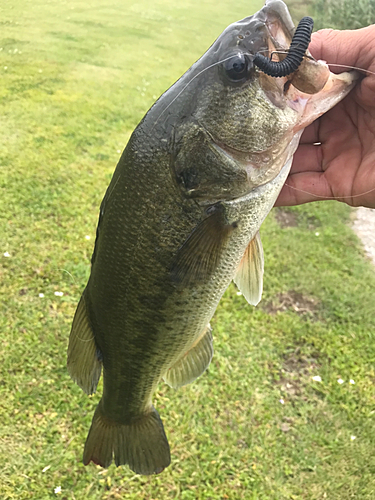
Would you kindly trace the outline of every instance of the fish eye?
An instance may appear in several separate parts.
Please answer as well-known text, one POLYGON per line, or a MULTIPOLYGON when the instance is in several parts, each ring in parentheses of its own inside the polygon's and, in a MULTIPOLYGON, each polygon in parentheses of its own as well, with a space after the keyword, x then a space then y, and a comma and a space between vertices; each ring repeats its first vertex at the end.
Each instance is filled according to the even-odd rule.
POLYGON ((245 79, 248 75, 252 66, 252 64, 248 57, 246 57, 243 53, 239 52, 226 60, 223 64, 223 68, 228 79, 233 82, 239 82, 245 79))

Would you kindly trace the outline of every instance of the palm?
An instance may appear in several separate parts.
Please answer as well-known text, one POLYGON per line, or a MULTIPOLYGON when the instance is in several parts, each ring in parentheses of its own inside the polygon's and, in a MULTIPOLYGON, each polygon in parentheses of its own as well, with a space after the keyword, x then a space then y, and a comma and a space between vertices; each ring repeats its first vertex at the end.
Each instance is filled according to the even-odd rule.
POLYGON ((277 205, 293 205, 321 199, 336 199, 354 206, 364 205, 375 209, 375 76, 370 76, 362 80, 344 100, 317 120, 305 130, 299 147, 296 152, 291 172, 277 202, 277 205))

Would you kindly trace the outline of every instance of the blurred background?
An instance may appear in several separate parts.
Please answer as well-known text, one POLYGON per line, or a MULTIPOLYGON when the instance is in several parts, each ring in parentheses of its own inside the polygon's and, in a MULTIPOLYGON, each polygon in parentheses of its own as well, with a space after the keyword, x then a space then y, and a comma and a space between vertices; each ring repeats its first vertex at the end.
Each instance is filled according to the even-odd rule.
MULTIPOLYGON (((207 499, 375 499, 374 295, 375 273, 351 227, 352 209, 337 202, 316 203, 301 207, 273 210, 261 230, 265 256, 265 286, 263 300, 256 309, 249 306, 233 285, 223 298, 213 321, 215 356, 208 371, 193 384, 176 391, 161 383, 155 399, 171 445, 172 465, 159 476, 141 478, 125 467, 104 469, 92 464, 85 468, 81 462, 84 443, 100 393, 88 398, 69 378, 66 368, 66 349, 73 313, 89 274, 100 202, 129 135, 155 100, 198 59, 228 24, 256 12, 263 4, 257 0, 218 1, 121 0, 16 0, 0 3, 0 472, 0 498, 4 499, 207 499)), ((307 14, 315 18, 315 27, 355 28, 375 22, 374 0, 319 0, 315 2, 288 1, 295 22, 307 14)))

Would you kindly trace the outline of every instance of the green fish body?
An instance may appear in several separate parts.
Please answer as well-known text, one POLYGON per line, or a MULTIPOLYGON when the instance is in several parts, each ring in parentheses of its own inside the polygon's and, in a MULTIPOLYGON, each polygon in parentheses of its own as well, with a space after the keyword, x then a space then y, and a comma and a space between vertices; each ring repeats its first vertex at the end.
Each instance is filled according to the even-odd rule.
POLYGON ((293 75, 286 78, 271 78, 253 66, 252 59, 256 52, 268 53, 275 48, 288 48, 294 28, 285 5, 279 0, 269 2, 256 14, 228 27, 204 55, 154 104, 133 133, 122 155, 101 206, 91 273, 74 318, 68 347, 68 369, 73 378, 88 395, 95 391, 102 369, 104 378, 103 395, 94 415, 84 452, 84 463, 94 462, 107 468, 114 457, 116 465, 127 464, 135 473, 146 474, 160 473, 170 462, 170 451, 161 420, 152 403, 153 394, 162 378, 174 388, 190 383, 206 370, 213 356, 212 337, 209 323, 225 290, 233 278, 250 304, 256 305, 261 298, 263 277, 263 253, 258 230, 274 203, 289 172, 293 155, 304 127, 344 97, 353 85, 354 77, 349 74, 331 75, 325 65, 311 62, 317 68, 312 72, 329 82, 320 91, 311 90, 311 71, 300 70, 297 87, 293 85, 293 75))

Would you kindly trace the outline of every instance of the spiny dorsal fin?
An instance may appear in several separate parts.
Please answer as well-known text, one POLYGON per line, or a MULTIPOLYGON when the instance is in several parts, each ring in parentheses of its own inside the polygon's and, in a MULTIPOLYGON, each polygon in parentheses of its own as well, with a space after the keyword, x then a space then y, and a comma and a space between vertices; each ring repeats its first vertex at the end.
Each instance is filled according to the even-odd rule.
POLYGON ((100 377, 102 364, 100 360, 101 356, 95 342, 94 335, 88 317, 87 311, 83 294, 78 305, 73 321, 72 327, 69 339, 67 366, 71 378, 88 394, 93 394, 96 390, 97 385, 100 377))
POLYGON ((236 274, 234 281, 250 305, 257 305, 261 299, 263 287, 264 257, 262 245, 259 233, 258 231, 252 241, 249 243, 236 274))
POLYGON ((213 354, 212 336, 210 326, 209 324, 203 333, 189 351, 184 354, 167 372, 164 376, 164 380, 167 384, 175 389, 190 383, 203 374, 210 364, 213 354))
POLYGON ((231 224, 227 224, 224 219, 223 209, 220 206, 210 207, 212 213, 201 222, 192 232, 183 244, 178 251, 171 268, 171 276, 173 281, 186 285, 192 282, 203 282, 217 267, 224 248, 230 236, 238 226, 236 222, 231 224))

